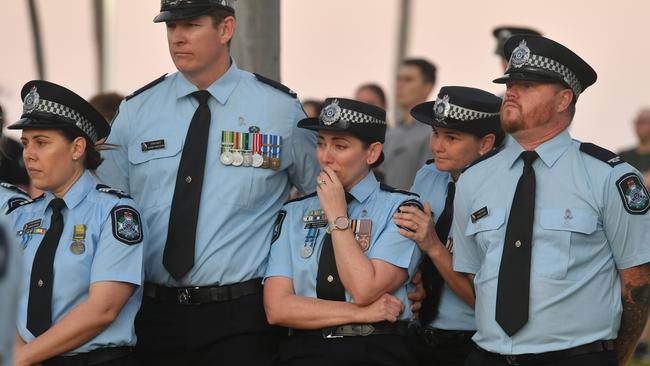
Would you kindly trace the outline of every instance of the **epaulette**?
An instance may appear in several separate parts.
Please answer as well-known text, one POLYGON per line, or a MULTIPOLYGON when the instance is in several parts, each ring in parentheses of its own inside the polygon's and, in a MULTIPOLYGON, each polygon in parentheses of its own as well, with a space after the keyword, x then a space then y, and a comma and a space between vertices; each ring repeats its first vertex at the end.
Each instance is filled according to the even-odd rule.
POLYGON ((0 186, 4 188, 8 189, 14 192, 18 193, 27 197, 29 197, 29 194, 18 187, 12 184, 4 182, 0 182, 0 186))
POLYGON ((393 193, 399 193, 412 196, 420 197, 419 194, 405 190, 402 190, 394 188, 384 183, 380 183, 380 189, 384 191, 392 192, 393 193))
POLYGON ((289 200, 284 203, 285 205, 289 203, 296 202, 309 198, 313 197, 317 195, 317 192, 314 192, 303 196, 292 199, 289 200))
POLYGON ((129 100, 156 85, 165 80, 167 73, 165 73, 165 74, 135 91, 125 97, 125 100, 129 100))
POLYGON ((37 202, 41 200, 45 197, 43 193, 42 195, 33 199, 28 199, 21 202, 16 202, 13 206, 8 208, 7 213, 8 214, 20 207, 37 202))
POLYGON ((582 152, 606 163, 613 167, 624 162, 624 160, 618 155, 606 149, 592 143, 581 143, 579 150, 582 152))
POLYGON ((435 159, 432 158, 432 159, 427 160, 425 163, 425 165, 430 165, 434 163, 435 163, 435 159))
POLYGON ((120 198, 127 198, 131 199, 132 197, 128 194, 118 189, 112 188, 106 185, 102 184, 97 184, 96 189, 99 192, 112 194, 120 198))
POLYGON ((496 154, 502 150, 503 145, 498 148, 496 148, 484 155, 478 158, 462 170, 462 174, 463 173, 473 166, 496 155, 496 154))
POLYGON ((293 98, 297 98, 297 93, 296 93, 286 86, 274 80, 265 77, 256 73, 254 73, 254 75, 258 81, 262 82, 289 95, 293 98))

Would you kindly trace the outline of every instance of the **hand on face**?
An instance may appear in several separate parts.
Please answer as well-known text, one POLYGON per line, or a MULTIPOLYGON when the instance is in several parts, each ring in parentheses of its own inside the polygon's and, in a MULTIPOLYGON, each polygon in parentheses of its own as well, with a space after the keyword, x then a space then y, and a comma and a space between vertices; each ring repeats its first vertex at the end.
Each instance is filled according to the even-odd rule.
POLYGON ((321 172, 317 177, 317 194, 322 208, 330 221, 332 221, 338 217, 343 216, 347 216, 347 205, 345 197, 345 191, 341 182, 333 169, 326 166, 324 166, 321 172))

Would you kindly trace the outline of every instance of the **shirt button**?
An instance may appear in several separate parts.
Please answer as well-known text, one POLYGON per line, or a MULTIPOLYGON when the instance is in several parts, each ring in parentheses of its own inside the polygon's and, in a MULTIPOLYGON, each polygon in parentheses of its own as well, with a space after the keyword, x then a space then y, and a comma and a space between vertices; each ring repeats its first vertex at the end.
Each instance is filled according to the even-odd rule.
POLYGON ((330 275, 327 277, 327 281, 330 283, 333 282, 334 278, 332 275, 330 275))
POLYGON ((39 279, 37 283, 38 287, 42 287, 44 284, 43 280, 41 279, 39 279))
POLYGON ((515 243, 515 245, 517 248, 521 247, 522 244, 521 241, 517 240, 515 243))
POLYGON ((191 183, 192 179, 192 178, 191 176, 187 176, 185 179, 185 180, 187 183, 191 183))

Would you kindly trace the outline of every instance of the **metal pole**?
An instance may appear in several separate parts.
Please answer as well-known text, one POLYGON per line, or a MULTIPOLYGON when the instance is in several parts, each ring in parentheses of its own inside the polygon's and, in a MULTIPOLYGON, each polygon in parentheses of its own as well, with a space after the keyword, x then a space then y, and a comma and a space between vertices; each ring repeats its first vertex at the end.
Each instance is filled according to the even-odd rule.
POLYGON ((409 34, 410 11, 412 2, 411 0, 400 0, 400 4, 398 26, 398 34, 395 57, 393 79, 394 86, 393 88, 394 92, 390 107, 393 123, 403 118, 404 111, 399 110, 396 100, 397 91, 396 80, 401 63, 404 59, 408 48, 409 34))
POLYGON ((36 65, 37 67, 37 74, 39 79, 45 79, 45 67, 43 51, 42 46, 42 41, 40 29, 40 24, 39 20, 38 11, 35 0, 28 0, 31 27, 32 31, 36 65))

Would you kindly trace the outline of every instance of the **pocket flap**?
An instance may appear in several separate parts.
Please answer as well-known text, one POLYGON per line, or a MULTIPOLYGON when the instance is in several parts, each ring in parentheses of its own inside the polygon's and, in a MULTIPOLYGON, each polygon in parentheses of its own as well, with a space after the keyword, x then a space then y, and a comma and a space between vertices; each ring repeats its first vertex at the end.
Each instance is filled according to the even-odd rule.
POLYGON ((132 144, 128 150, 128 159, 133 164, 139 164, 154 159, 169 157, 177 155, 181 151, 182 145, 181 139, 175 138, 173 139, 157 137, 159 138, 144 138, 140 141, 132 144), (164 146, 154 149, 147 149, 143 147, 143 143, 157 141, 164 141, 164 146))
POLYGON ((482 231, 497 230, 504 224, 505 220, 505 208, 494 208, 488 210, 488 215, 481 218, 475 222, 471 222, 471 219, 470 219, 466 229, 465 235, 470 236, 482 231))
POLYGON ((591 210, 569 208, 565 209, 540 209, 540 224, 544 229, 551 230, 568 231, 589 234, 593 233, 597 228, 597 224, 598 218, 591 210))

